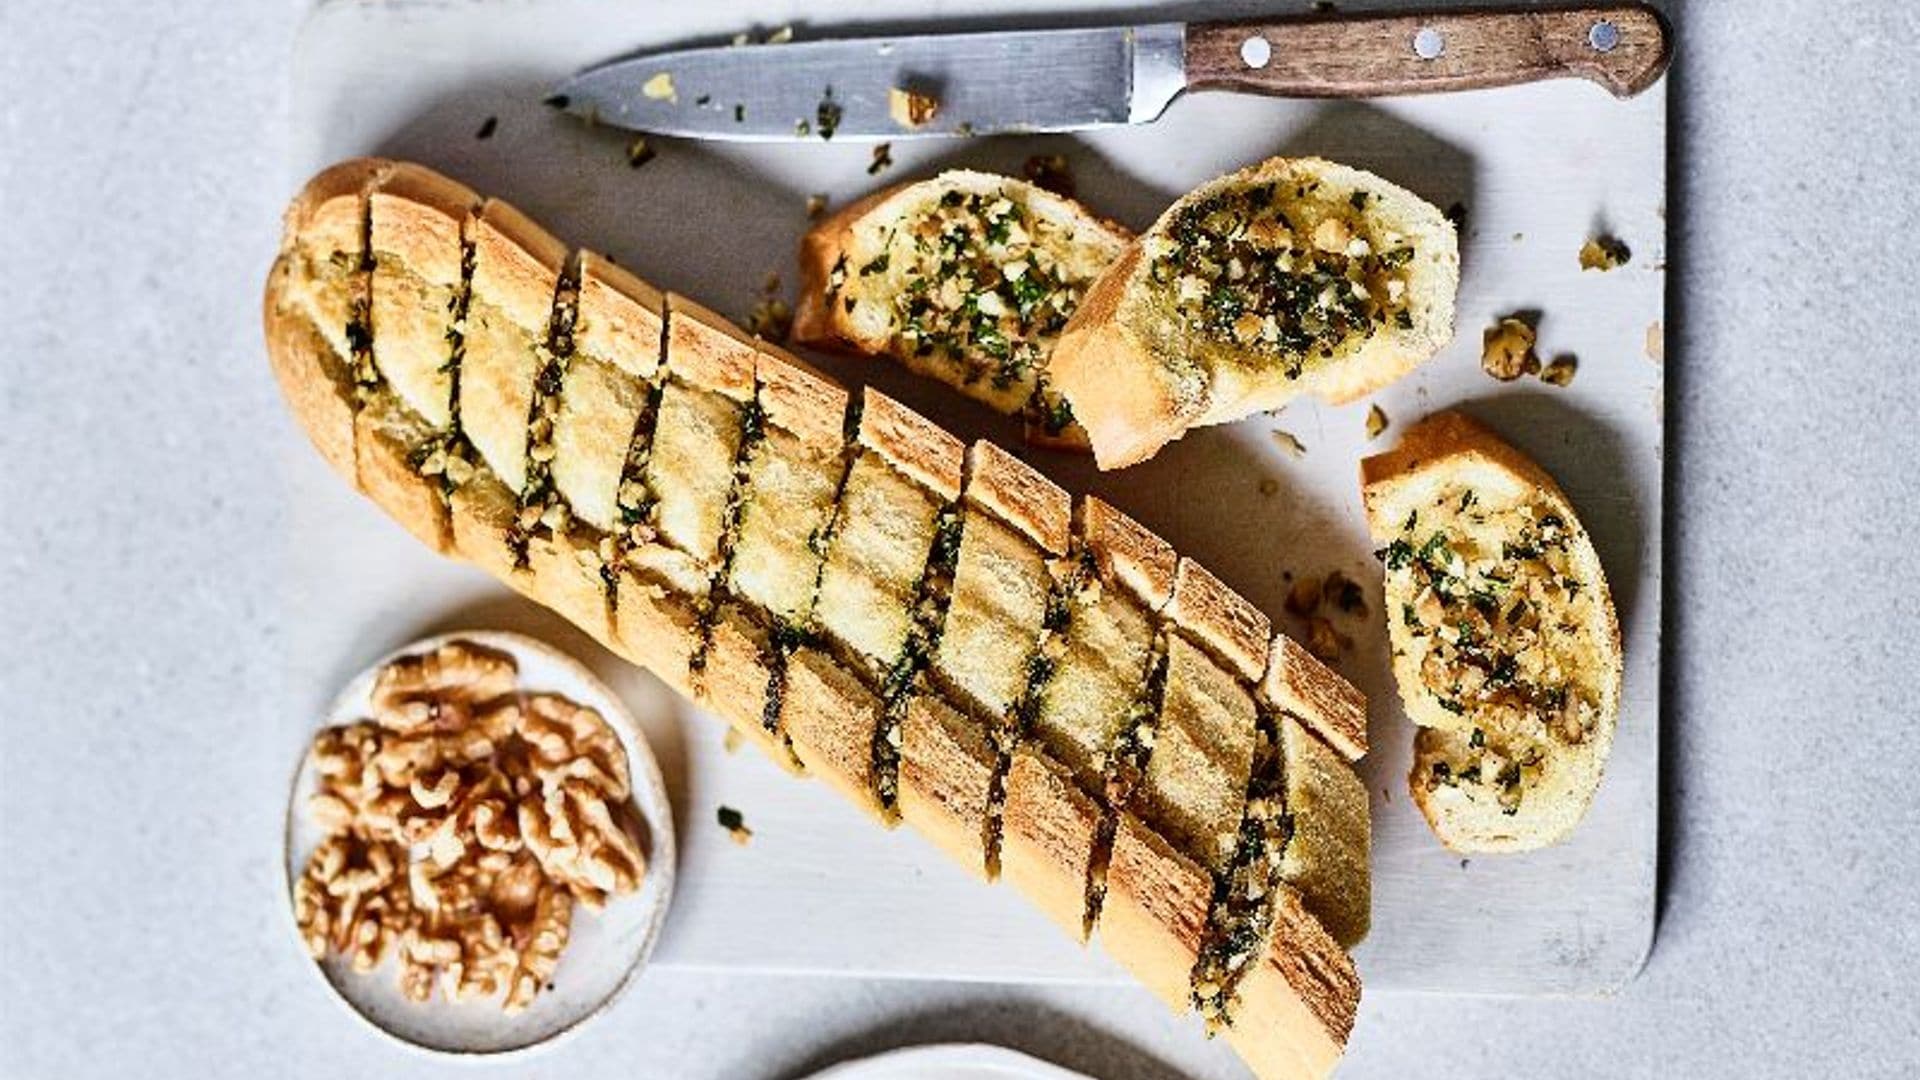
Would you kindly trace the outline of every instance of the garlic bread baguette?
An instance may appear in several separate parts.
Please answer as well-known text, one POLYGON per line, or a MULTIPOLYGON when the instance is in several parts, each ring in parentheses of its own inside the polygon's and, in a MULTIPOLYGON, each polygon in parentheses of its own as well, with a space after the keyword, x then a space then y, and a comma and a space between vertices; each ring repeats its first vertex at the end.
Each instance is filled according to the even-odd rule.
POLYGON ((1223 423, 1281 406, 1305 392, 1339 404, 1363 396, 1405 374, 1451 340, 1459 260, 1454 227, 1437 209, 1378 176, 1323 160, 1275 158, 1208 183, 1176 202, 1094 283, 1061 335, 1047 367, 1052 386, 1071 404, 1102 470, 1142 462, 1193 427, 1223 423))
POLYGON ((266 296, 269 354, 292 409, 336 469, 429 545, 488 570, 714 712, 793 771, 818 775, 883 824, 905 821, 978 875, 1008 878, 1080 940, 1093 936, 1173 1007, 1224 1029, 1263 1076, 1321 1076, 1336 1063, 1349 1034, 1360 988, 1343 944, 1364 933, 1368 902, 1366 805, 1349 760, 1364 751, 1364 700, 1272 631, 1263 614, 1104 502, 1078 501, 991 443, 968 446, 877 392, 859 396, 677 295, 664 296, 591 252, 569 251, 510 207, 403 162, 359 161, 326 172, 295 202, 266 296))
POLYGON ((1623 668, 1620 632, 1604 574, 1588 536, 1563 492, 1541 468, 1482 425, 1459 413, 1442 412, 1413 425, 1397 448, 1362 462, 1363 494, 1371 532, 1382 545, 1393 672, 1409 715, 1420 726, 1409 782, 1414 800, 1447 847, 1466 852, 1525 851, 1559 842, 1578 824, 1602 778, 1619 710, 1623 668))
POLYGON ((810 230, 801 242, 801 285, 793 339, 808 345, 894 359, 917 373, 937 378, 1000 411, 1023 418, 1029 442, 1084 450, 1085 438, 1064 401, 1049 385, 1045 367, 1054 342, 1091 282, 1119 256, 1132 234, 1075 203, 1022 180, 959 169, 879 192, 848 206, 810 230))

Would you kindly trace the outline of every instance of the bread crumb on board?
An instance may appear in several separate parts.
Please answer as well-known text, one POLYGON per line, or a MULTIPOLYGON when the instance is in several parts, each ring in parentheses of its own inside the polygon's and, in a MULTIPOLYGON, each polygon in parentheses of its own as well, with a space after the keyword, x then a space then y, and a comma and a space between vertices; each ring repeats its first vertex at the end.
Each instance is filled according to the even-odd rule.
POLYGON ((1271 432, 1271 436, 1278 447, 1290 456, 1296 458, 1304 457, 1306 450, 1305 445, 1295 436, 1284 429, 1274 428, 1271 432))
POLYGON ((809 220, 817 221, 823 216, 829 204, 828 196, 824 193, 813 193, 808 196, 806 202, 806 215, 809 220))
POLYGON ((657 151, 649 139, 644 136, 637 136, 628 145, 626 155, 628 166, 636 169, 652 161, 657 155, 657 151))
POLYGON ((722 804, 717 811, 717 820, 720 826, 729 832, 733 841, 740 846, 745 846, 750 843, 753 833, 744 823, 743 815, 738 810, 722 804))
POLYGON ((1664 329, 1661 321, 1655 320, 1648 325, 1645 335, 1644 350, 1646 357, 1656 363, 1664 363, 1664 329))
POLYGON ((1366 419, 1366 432, 1369 440, 1378 438, 1389 427, 1389 419, 1379 405, 1375 404, 1370 406, 1366 419))

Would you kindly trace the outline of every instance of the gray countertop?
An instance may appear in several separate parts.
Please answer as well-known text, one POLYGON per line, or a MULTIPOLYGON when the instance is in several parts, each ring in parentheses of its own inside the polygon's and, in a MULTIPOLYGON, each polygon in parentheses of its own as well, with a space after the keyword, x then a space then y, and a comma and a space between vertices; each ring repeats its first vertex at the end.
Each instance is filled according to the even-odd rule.
MULTIPOLYGON (((0 620, 9 654, 0 677, 0 1070, 6 1076, 319 1076, 456 1071, 393 1049, 328 1000, 287 941, 277 875, 277 813, 287 776, 267 732, 281 693, 282 606, 286 491, 264 459, 295 438, 261 362, 255 305, 283 201, 286 54, 304 5, 285 1, 216 7, 117 3, 0 11, 0 507, 0 620)), ((1911 5, 1798 1, 1683 8, 1673 101, 1666 701, 1661 924, 1648 968, 1613 1001, 1504 1000, 1375 995, 1366 1000, 1345 1076, 1911 1075, 1919 1058, 1920 804, 1912 796, 1920 587, 1904 560, 1920 522, 1913 264, 1920 228, 1918 15, 1911 5)), ((582 1038, 501 1073, 783 1078, 855 1053, 936 1040, 996 1040, 1101 1076, 1238 1075, 1225 1047, 1201 1045, 1142 991, 777 977, 657 970, 582 1038)))

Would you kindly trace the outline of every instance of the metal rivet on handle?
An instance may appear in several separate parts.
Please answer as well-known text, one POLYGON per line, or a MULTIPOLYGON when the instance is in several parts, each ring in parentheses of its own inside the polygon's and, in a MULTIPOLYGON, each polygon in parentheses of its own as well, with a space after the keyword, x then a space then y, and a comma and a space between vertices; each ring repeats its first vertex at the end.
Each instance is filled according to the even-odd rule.
POLYGON ((1272 50, 1269 42, 1262 36, 1256 34, 1244 40, 1240 48, 1240 56, 1244 64, 1251 69, 1262 69, 1270 62, 1272 50))
POLYGON ((1431 27, 1422 27, 1414 36, 1412 44, 1415 55, 1424 60, 1434 60, 1441 56, 1445 49, 1444 37, 1439 31, 1431 27))
POLYGON ((1612 51, 1619 43, 1620 35, 1617 26, 1610 21, 1602 20, 1594 23, 1589 30, 1588 39, 1589 45, 1596 51, 1603 53, 1612 51))

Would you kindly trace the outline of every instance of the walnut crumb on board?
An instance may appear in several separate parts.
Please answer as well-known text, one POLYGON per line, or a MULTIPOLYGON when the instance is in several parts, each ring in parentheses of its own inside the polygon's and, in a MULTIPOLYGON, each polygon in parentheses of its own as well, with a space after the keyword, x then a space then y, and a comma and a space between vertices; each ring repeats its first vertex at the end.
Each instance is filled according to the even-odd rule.
POLYGON ((1587 240, 1580 250, 1579 259, 1582 270, 1610 271, 1628 263, 1631 257, 1630 249, 1618 239, 1607 235, 1599 235, 1587 240))
POLYGON ((1310 616, 1318 610, 1323 597, 1323 584, 1320 578, 1312 576, 1303 576, 1295 580, 1284 602, 1285 609, 1290 613, 1302 617, 1310 616))
POLYGON ((1535 352, 1536 332, 1526 321, 1516 317, 1505 317, 1483 332, 1482 368, 1487 374, 1500 381, 1511 381, 1525 375, 1540 372, 1540 362, 1535 352))
POLYGON ((474 136, 478 140, 488 140, 494 135, 498 125, 498 117, 490 115, 482 123, 474 136))
POLYGON ((1263 478, 1258 485, 1258 491, 1263 496, 1270 497, 1278 493, 1279 489, 1279 485, 1278 481, 1271 478, 1263 478))
POLYGON ((1330 620, 1323 616, 1315 616, 1310 619, 1308 636, 1306 644, 1309 652, 1317 658, 1327 662, 1336 662, 1348 648, 1352 648, 1353 640, 1335 628, 1330 620))
POLYGON ((809 220, 819 220, 824 214, 829 204, 828 196, 823 193, 815 193, 808 196, 806 202, 806 215, 809 220))
POLYGON ((872 159, 867 169, 868 175, 877 175, 893 165, 891 154, 891 143, 883 142, 874 147, 872 153, 872 159))
POLYGON ((643 136, 638 136, 632 140, 627 147, 626 156, 629 167, 637 169, 653 160, 658 155, 650 140, 643 136))
POLYGON ((888 89, 889 117, 902 128, 918 129, 931 122, 939 111, 939 101, 931 95, 914 90, 895 86, 888 89))
POLYGON ((1563 387, 1569 385, 1577 373, 1578 365, 1577 357, 1572 354, 1563 354, 1550 361, 1540 372, 1541 380, 1552 385, 1563 387))

